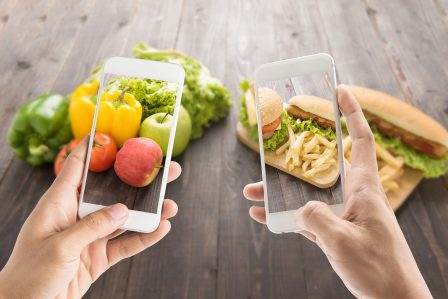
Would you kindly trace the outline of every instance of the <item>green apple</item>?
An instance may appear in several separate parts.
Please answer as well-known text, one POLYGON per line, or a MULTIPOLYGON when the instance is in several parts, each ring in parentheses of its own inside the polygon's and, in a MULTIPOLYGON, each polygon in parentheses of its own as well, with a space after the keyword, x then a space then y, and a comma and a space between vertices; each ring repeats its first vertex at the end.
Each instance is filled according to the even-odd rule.
MULTIPOLYGON (((156 113, 146 118, 141 124, 140 129, 139 136, 150 138, 159 144, 162 150, 164 156, 166 156, 173 116, 165 113, 156 113)), ((191 119, 185 108, 181 106, 178 120, 173 148, 172 156, 175 157, 181 154, 187 147, 190 139, 192 127, 191 119)))

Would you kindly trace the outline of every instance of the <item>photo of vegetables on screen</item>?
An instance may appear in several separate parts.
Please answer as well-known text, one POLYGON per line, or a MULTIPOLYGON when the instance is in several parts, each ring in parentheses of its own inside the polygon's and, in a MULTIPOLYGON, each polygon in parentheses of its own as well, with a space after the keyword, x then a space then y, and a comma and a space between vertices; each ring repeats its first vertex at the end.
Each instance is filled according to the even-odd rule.
MULTIPOLYGON (((94 128, 87 126, 78 115, 83 115, 82 86, 73 95, 77 100, 72 101, 69 108, 69 114, 72 119, 75 137, 79 139, 84 138, 91 130, 95 132, 92 147, 85 189, 84 201, 92 204, 108 205, 118 200, 134 209, 152 213, 156 212, 162 183, 162 175, 163 160, 166 155, 173 123, 173 116, 176 100, 177 84, 164 81, 147 78, 130 77, 105 74, 103 87, 99 99, 96 123, 93 121, 94 128)), ((191 119, 183 107, 180 115, 176 141, 174 145, 174 155, 180 155, 187 147, 191 134, 191 119)), ((96 80, 91 83, 85 83, 90 87, 92 92, 97 89, 98 84, 96 80)))

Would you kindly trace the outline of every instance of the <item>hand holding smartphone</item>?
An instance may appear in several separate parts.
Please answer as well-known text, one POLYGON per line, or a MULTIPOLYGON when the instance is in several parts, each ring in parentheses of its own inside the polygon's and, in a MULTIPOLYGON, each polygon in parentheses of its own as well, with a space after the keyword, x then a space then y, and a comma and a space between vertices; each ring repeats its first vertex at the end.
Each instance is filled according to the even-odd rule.
POLYGON ((328 54, 316 54, 262 65, 255 71, 255 85, 252 91, 254 95, 255 105, 246 102, 249 120, 253 119, 257 123, 263 182, 267 226, 274 233, 294 232, 300 230, 294 220, 294 212, 311 200, 317 200, 327 203, 336 214, 343 213, 343 186, 345 173, 343 160, 340 115, 336 94, 336 75, 334 61, 328 54))
POLYGON ((176 64, 128 58, 114 57, 106 62, 102 71, 96 105, 82 181, 78 214, 81 218, 108 205, 120 202, 126 205, 129 209, 129 217, 122 229, 148 233, 156 230, 160 222, 162 203, 164 198, 180 106, 182 92, 185 74, 183 68, 176 64), (101 172, 89 170, 92 153, 96 146, 101 146, 95 136, 99 132, 105 134, 117 145, 118 149, 114 167, 101 172), (143 93, 150 93, 157 97, 163 94, 170 103, 171 111, 162 113, 156 113, 161 108, 156 105, 143 107, 138 100, 142 98, 143 93), (138 137, 142 117, 148 116, 150 125, 145 127, 144 135, 152 138, 138 137))

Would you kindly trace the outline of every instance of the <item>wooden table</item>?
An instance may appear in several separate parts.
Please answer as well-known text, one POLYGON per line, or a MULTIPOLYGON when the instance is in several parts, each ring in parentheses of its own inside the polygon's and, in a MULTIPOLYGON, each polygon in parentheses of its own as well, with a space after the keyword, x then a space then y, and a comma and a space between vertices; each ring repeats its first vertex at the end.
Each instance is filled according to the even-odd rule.
MULTIPOLYGON (((448 0, 358 0, 318 1, 312 0, 290 1, 174 1, 38 1, 0 0, 0 68, 1 72, 0 149, 0 220, 0 265, 5 265, 21 226, 39 198, 52 182, 52 166, 33 168, 14 157, 4 140, 10 122, 16 110, 29 99, 50 90, 67 94, 88 75, 89 70, 103 59, 115 55, 129 56, 132 45, 141 40, 160 48, 176 48, 201 60, 231 90, 235 103, 226 119, 210 128, 202 138, 191 143, 187 151, 179 160, 184 169, 182 178, 168 186, 168 196, 179 203, 179 214, 173 221, 172 232, 160 243, 138 256, 120 263, 94 283, 86 298, 345 298, 351 296, 317 247, 305 239, 292 234, 276 235, 249 219, 247 212, 250 205, 242 196, 243 185, 260 179, 259 158, 235 139, 235 129, 239 106, 237 85, 240 80, 253 74, 255 67, 261 63, 319 52, 330 52, 336 60, 340 82, 369 86, 388 92, 416 105, 448 127, 447 83, 448 79, 448 0)), ((396 215, 424 276, 435 298, 448 298, 448 176, 439 179, 423 181, 396 215)))

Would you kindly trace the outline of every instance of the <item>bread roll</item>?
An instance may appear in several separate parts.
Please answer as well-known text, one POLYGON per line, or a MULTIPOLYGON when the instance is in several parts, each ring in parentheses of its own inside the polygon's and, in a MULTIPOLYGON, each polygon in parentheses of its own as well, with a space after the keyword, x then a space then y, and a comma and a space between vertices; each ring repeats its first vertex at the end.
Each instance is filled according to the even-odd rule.
POLYGON ((390 95, 378 91, 363 87, 355 86, 346 86, 353 94, 359 103, 362 109, 383 119, 393 125, 417 136, 443 145, 448 148, 448 131, 438 122, 413 106, 390 95))
POLYGON ((299 95, 293 97, 289 100, 289 104, 297 107, 305 111, 328 120, 335 121, 333 105, 331 101, 318 97, 310 95, 299 95))
POLYGON ((281 116, 281 114, 284 110, 283 105, 283 101, 277 92, 272 89, 268 88, 259 88, 258 91, 259 103, 261 123, 263 127, 264 126, 271 123, 281 116))

